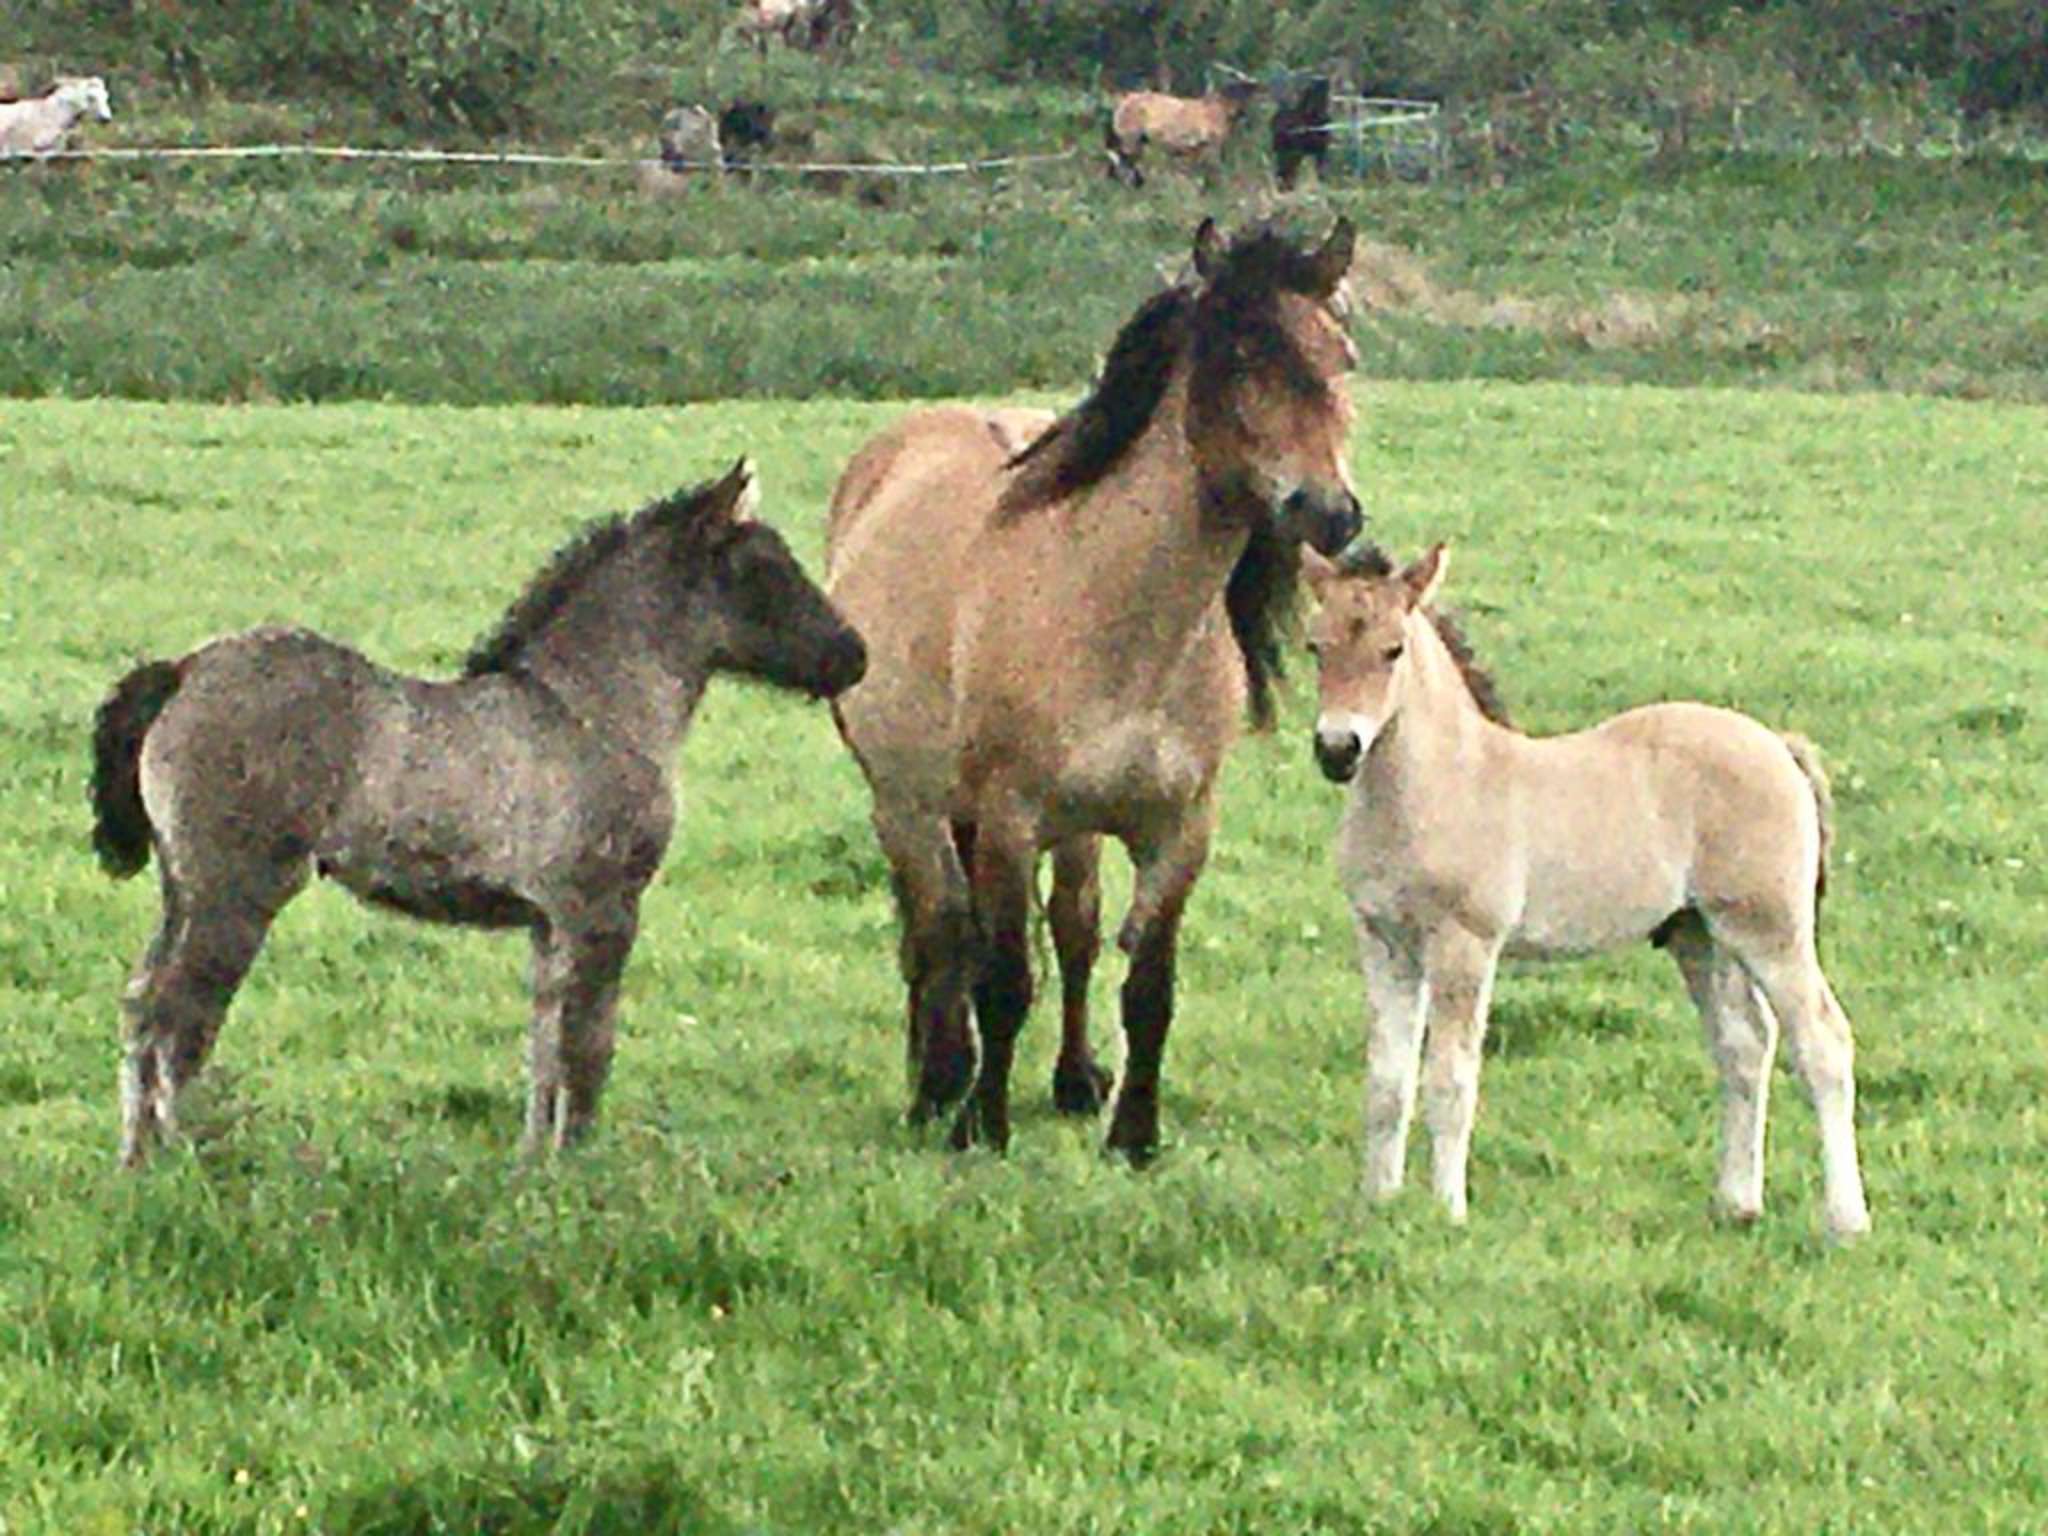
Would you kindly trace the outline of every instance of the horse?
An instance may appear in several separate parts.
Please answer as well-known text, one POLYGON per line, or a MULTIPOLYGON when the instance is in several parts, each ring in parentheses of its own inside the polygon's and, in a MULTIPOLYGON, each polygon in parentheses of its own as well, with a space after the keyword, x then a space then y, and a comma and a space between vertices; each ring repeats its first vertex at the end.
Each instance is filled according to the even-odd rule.
POLYGON ((768 102, 736 97, 720 112, 715 128, 722 151, 724 168, 728 171, 741 171, 750 167, 756 151, 772 147, 776 137, 776 110, 768 102))
POLYGON ((1259 93, 1256 82, 1233 80, 1201 98, 1186 98, 1148 91, 1127 92, 1115 100, 1105 128, 1109 175, 1135 189, 1146 180, 1138 162, 1147 143, 1155 144, 1170 157, 1185 161, 1216 156, 1247 104, 1259 93))
POLYGON ((1348 220, 1311 248, 1264 227, 1227 242, 1209 219, 1195 237, 1192 276, 1143 302, 1115 338, 1097 384, 1061 418, 952 406, 917 410, 859 450, 836 486, 828 518, 827 591, 872 647, 867 679, 834 702, 834 716, 873 793, 873 825, 889 864, 900 920, 916 1122, 937 1117, 962 1096, 950 1143, 1005 1148, 1013 1045, 1033 996, 1028 937, 1036 864, 1049 849, 1057 867, 1050 917, 1067 975, 1069 1030, 1056 1082, 1074 1110, 1099 1110, 1110 1085, 1072 1029, 1095 951, 1095 863, 1101 837, 1117 837, 1134 861, 1136 891, 1118 942, 1131 960, 1122 996, 1126 1067, 1107 1138, 1110 1149, 1141 1165, 1157 1153, 1159 1073, 1173 1008, 1177 932, 1215 831, 1217 776, 1243 713, 1269 724, 1282 623, 1296 593, 1300 541, 1338 550, 1363 524, 1345 460, 1353 347, 1345 332, 1344 282, 1356 240, 1348 220))
POLYGON ((163 917, 122 998, 128 1043, 121 1076, 123 1164, 139 1167, 153 1144, 176 1134, 178 1094, 202 1069, 233 996, 280 910, 319 875, 372 904, 430 921, 530 932, 534 983, 525 1146, 529 1155, 578 1141, 592 1125, 610 1065, 618 981, 636 935, 639 900, 666 851, 674 819, 670 765, 711 675, 737 673, 828 698, 857 682, 866 663, 863 643, 799 567, 780 535, 754 517, 760 493, 746 459, 723 478, 590 526, 558 552, 468 658, 459 679, 430 681, 388 671, 349 647, 304 629, 269 626, 212 641, 174 661, 150 660, 122 677, 99 709, 94 735, 95 849, 110 876, 128 878, 157 856, 163 917))
POLYGON ((0 157, 25 154, 45 156, 65 150, 72 131, 81 119, 90 118, 105 123, 113 118, 106 86, 102 76, 60 77, 43 96, 0 104, 0 157))
POLYGON ((1370 1010, 1362 1193, 1375 1202, 1400 1190, 1407 1134, 1421 1079, 1436 1194, 1455 1223, 1467 1217, 1466 1168, 1490 998, 1500 956, 1547 958, 1606 949, 1647 937, 1672 955, 1701 1017, 1722 1084, 1717 1202, 1725 1217, 1746 1224, 1761 1216, 1767 1079, 1780 1023, 1816 1111, 1821 1142, 1826 1230, 1840 1240, 1869 1230, 1853 1129, 1853 1049, 1849 1022, 1819 965, 1815 935, 1833 825, 1829 786, 1813 744, 1733 711, 1688 701, 1642 706, 1567 736, 1530 738, 1489 715, 1485 682, 1427 615, 1448 567, 1441 544, 1402 571, 1371 549, 1334 564, 1307 555, 1304 576, 1321 606, 1309 629, 1320 681, 1313 753, 1327 778, 1350 785, 1334 851, 1352 911, 1370 1010))
POLYGON ((1331 137, 1332 80, 1321 75, 1309 78, 1297 93, 1277 108, 1271 124, 1270 139, 1278 183, 1283 190, 1293 189, 1303 162, 1314 161, 1320 178, 1324 173, 1331 137))

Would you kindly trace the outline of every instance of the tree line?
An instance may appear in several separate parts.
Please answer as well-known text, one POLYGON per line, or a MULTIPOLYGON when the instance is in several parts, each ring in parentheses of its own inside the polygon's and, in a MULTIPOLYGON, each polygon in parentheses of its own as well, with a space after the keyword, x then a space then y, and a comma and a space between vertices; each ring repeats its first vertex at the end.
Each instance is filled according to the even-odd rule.
MULTIPOLYGON (((1368 93, 1427 96, 1458 106, 1529 95, 1591 107, 1675 109, 1746 91, 1789 89, 1826 102, 1875 88, 1915 91, 1967 118, 2048 112, 2048 0, 1292 0, 864 0, 867 47, 1012 79, 1035 78, 1102 87, 1148 83, 1198 91, 1219 59, 1251 71, 1331 68, 1368 93)), ((698 59, 717 47, 737 13, 738 0, 80 0, 61 8, 39 0, 0 0, 0 29, 19 49, 85 63, 87 52, 195 92, 350 93, 396 122, 498 133, 532 127, 536 111, 567 81, 598 77, 653 49, 698 59)))

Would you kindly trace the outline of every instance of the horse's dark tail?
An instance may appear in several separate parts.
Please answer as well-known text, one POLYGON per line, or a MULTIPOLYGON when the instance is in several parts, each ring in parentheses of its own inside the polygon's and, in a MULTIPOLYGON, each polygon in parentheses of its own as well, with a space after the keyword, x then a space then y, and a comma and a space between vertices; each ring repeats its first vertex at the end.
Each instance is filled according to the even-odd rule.
POLYGON ((144 736, 179 688, 183 672, 176 663, 158 660, 139 665, 120 680, 96 712, 93 740, 94 762, 90 793, 95 817, 93 845, 103 868, 115 880, 130 877, 144 868, 151 853, 150 824, 142 798, 139 760, 144 736))

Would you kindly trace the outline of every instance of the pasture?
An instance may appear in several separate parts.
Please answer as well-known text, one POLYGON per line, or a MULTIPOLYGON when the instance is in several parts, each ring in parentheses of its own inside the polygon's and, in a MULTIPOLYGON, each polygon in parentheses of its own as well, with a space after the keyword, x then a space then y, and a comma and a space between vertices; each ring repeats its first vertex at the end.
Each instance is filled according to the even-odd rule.
MULTIPOLYGON (((1636 146, 1594 140, 1496 184, 1474 176, 1431 185, 1343 178, 1278 195, 1265 149, 1265 108, 1203 178, 1159 166, 1137 194, 1104 179, 1101 96, 1082 90, 778 57, 767 64, 618 85, 591 106, 597 119, 546 147, 615 156, 653 155, 659 115, 675 101, 764 95, 810 143, 792 157, 908 161, 1073 150, 1074 159, 995 175, 834 186, 770 175, 642 199, 625 170, 490 171, 276 163, 24 167, 0 180, 0 395, 259 401, 405 400, 412 403, 654 405, 697 400, 981 395, 1079 380, 1150 281, 1155 253, 1178 255, 1204 213, 1294 212, 1313 228, 1347 213, 1366 239, 1358 330, 1376 377, 1761 386, 1821 392, 1885 389, 2039 402, 2048 253, 2034 235, 2048 206, 2048 181, 2028 159, 1801 158, 1705 154, 1653 169, 1636 146), (974 314, 973 346, 960 346, 959 316, 974 314)), ((95 144, 394 143, 393 130, 331 102, 204 100, 127 90, 95 144)))
MULTIPOLYGON (((1043 998, 1021 1044, 1013 1154, 953 1156, 906 1127, 893 924, 859 778, 820 707, 718 684, 683 755, 683 820, 625 979, 619 1062, 595 1142, 545 1168, 519 1168, 524 943, 423 928, 315 890, 286 912, 229 1018, 192 1144, 133 1178, 115 1173, 116 994, 156 912, 151 879, 109 885, 87 850, 84 787, 91 708, 126 664, 266 619, 308 622, 410 671, 449 670, 571 528, 756 454, 769 516, 816 569, 822 508, 840 463, 896 406, 762 401, 654 410, 0 403, 0 1425, 0 1531, 584 1531, 2017 1531, 2048 1507, 2036 1402, 2046 1373, 2040 946, 2048 929, 2048 615, 2048 420, 2028 406, 1612 388, 1362 382, 1354 466, 1378 536, 1402 553, 1451 538, 1467 625, 1525 728, 1554 731, 1654 697, 1706 697, 1815 737, 1832 766, 1842 829, 1822 948, 1859 1034, 1860 1127, 1876 1233, 1847 1251, 1820 1244, 1812 1111, 1779 1075, 1764 1221, 1744 1232, 1710 1223, 1714 1078, 1677 975, 1653 952, 1503 976, 1474 1151, 1472 1227, 1450 1230, 1421 1188, 1369 1218, 1357 1209, 1362 998, 1327 844, 1340 799, 1310 761, 1308 689, 1231 762, 1217 855, 1189 913, 1159 1166, 1134 1175, 1045 1107, 1055 1021, 1043 998)), ((1115 1062, 1114 963, 1097 975, 1098 1037, 1115 1062)))

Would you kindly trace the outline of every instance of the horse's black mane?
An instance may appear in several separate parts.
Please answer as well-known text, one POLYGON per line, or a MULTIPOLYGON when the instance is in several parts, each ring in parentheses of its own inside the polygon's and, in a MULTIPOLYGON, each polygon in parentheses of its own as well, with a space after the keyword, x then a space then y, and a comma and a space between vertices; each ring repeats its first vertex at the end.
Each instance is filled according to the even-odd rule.
MULTIPOLYGON (((1504 726, 1513 725, 1495 679, 1479 662, 1456 614, 1431 607, 1425 611, 1453 660, 1476 706, 1487 719, 1504 726)), ((1374 543, 1360 540, 1347 549, 1336 562, 1340 573, 1353 577, 1385 578, 1393 575, 1396 567, 1384 550, 1374 543)))
POLYGON ((1430 607, 1426 611, 1456 665, 1475 704, 1487 719, 1504 726, 1512 726, 1511 720, 1495 679, 1480 665, 1456 615, 1430 607))
POLYGON ((1254 729, 1265 730, 1274 723, 1274 687, 1284 677, 1287 642, 1298 618, 1301 557, 1299 543, 1281 537, 1259 521, 1231 572, 1225 591, 1226 613, 1246 669, 1248 715, 1254 729))
POLYGON ((1002 510, 1014 515, 1082 491, 1105 477, 1148 426, 1163 396, 1186 335, 1195 295, 1192 286, 1181 284, 1149 297, 1118 332, 1090 394, 1013 457, 1010 467, 1020 472, 1003 493, 1002 510))
POLYGON ((471 678, 518 669, 530 644, 564 608, 572 596, 604 565, 647 533, 662 531, 680 533, 700 525, 694 515, 715 488, 714 481, 677 491, 632 513, 602 518, 586 526, 556 551, 510 606, 494 630, 469 650, 461 675, 471 678))

